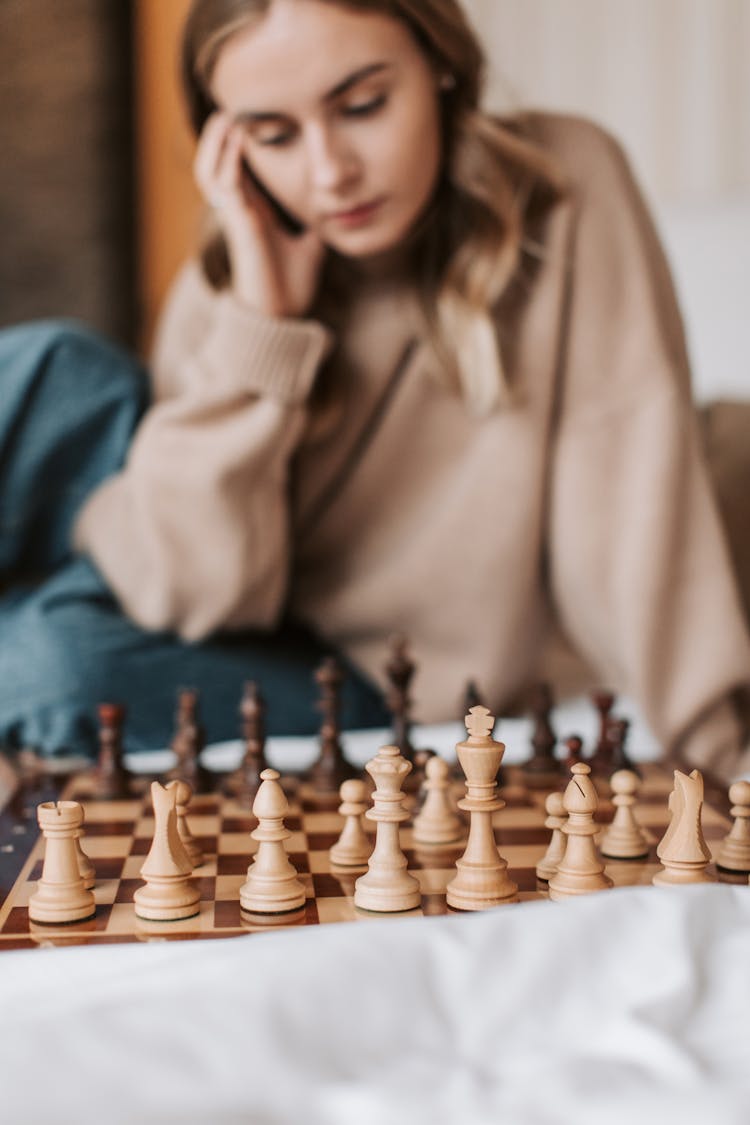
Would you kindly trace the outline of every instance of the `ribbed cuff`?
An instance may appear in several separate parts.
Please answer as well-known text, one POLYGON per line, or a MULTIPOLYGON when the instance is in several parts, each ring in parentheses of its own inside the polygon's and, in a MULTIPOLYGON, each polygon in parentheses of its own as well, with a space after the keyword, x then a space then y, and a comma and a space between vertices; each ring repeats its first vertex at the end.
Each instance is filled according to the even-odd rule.
POLYGON ((225 388, 230 381, 233 388, 253 394, 270 396, 291 405, 300 404, 307 399, 320 366, 332 344, 332 333, 317 321, 288 318, 272 318, 240 304, 232 294, 221 296, 216 322, 206 345, 205 363, 215 372, 217 381, 225 388))

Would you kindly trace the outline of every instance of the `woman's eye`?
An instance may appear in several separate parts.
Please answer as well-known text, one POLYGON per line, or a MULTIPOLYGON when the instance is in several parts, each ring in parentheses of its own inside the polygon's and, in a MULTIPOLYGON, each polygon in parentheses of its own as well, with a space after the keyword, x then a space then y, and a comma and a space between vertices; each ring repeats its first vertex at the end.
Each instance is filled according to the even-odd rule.
POLYGON ((289 142, 292 138, 291 132, 282 132, 263 135, 258 135, 255 139, 258 144, 265 146, 281 146, 289 142))
POLYGON ((347 116, 365 116, 375 112, 385 105, 387 99, 385 95, 380 95, 363 102, 353 103, 343 107, 343 113, 347 116))

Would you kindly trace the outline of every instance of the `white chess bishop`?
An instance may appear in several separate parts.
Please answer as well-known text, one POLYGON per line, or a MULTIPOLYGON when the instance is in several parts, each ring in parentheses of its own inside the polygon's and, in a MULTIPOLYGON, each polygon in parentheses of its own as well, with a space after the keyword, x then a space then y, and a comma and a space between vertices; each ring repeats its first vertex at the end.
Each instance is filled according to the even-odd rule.
POLYGON ((563 798, 563 805, 568 817, 561 830, 566 838, 565 852, 549 882, 550 899, 558 900, 613 887, 612 881, 605 873, 604 865, 597 851, 594 838, 599 829, 593 818, 598 807, 598 797, 590 775, 590 765, 580 762, 571 766, 572 777, 566 788, 563 798))
POLYGON ((280 776, 276 770, 268 768, 261 772, 261 782, 253 804, 253 813, 258 820, 258 827, 250 834, 259 844, 253 863, 249 866, 245 882, 240 890, 240 907, 248 913, 269 915, 293 912, 304 907, 306 899, 305 888, 287 854, 284 842, 292 835, 283 822, 289 811, 288 801, 279 780, 280 776))

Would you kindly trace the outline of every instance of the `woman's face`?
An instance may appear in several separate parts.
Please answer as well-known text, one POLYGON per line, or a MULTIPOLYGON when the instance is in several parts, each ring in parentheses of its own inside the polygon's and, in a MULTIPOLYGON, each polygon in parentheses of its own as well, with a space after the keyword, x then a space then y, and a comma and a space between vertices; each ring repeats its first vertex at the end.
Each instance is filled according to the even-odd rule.
POLYGON ((406 236, 429 202, 437 182, 441 159, 441 134, 438 77, 405 25, 385 14, 356 12, 322 0, 274 0, 264 19, 229 40, 218 58, 211 87, 216 102, 243 129, 245 159, 271 194, 304 225, 315 229, 325 244, 344 255, 361 259, 392 250, 406 236))

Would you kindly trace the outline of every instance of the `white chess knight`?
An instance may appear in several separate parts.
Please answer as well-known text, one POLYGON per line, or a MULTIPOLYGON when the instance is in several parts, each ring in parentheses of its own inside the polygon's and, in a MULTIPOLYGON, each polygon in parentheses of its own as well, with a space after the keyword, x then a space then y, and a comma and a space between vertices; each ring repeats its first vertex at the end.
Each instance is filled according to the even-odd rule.
POLYGON ((675 785, 669 799, 670 823, 665 834, 657 848, 657 854, 664 867, 653 876, 653 883, 659 885, 678 885, 709 882, 705 869, 712 857, 702 833, 701 820, 704 787, 703 778, 698 770, 693 770, 689 776, 675 769, 674 774, 675 785))
POLYGON ((173 787, 164 787, 155 781, 151 786, 154 815, 154 835, 151 848, 141 870, 141 874, 146 883, 135 891, 133 898, 136 916, 151 921, 174 921, 191 918, 200 912, 200 891, 196 883, 191 880, 192 864, 179 836, 176 811, 177 789, 173 787))

